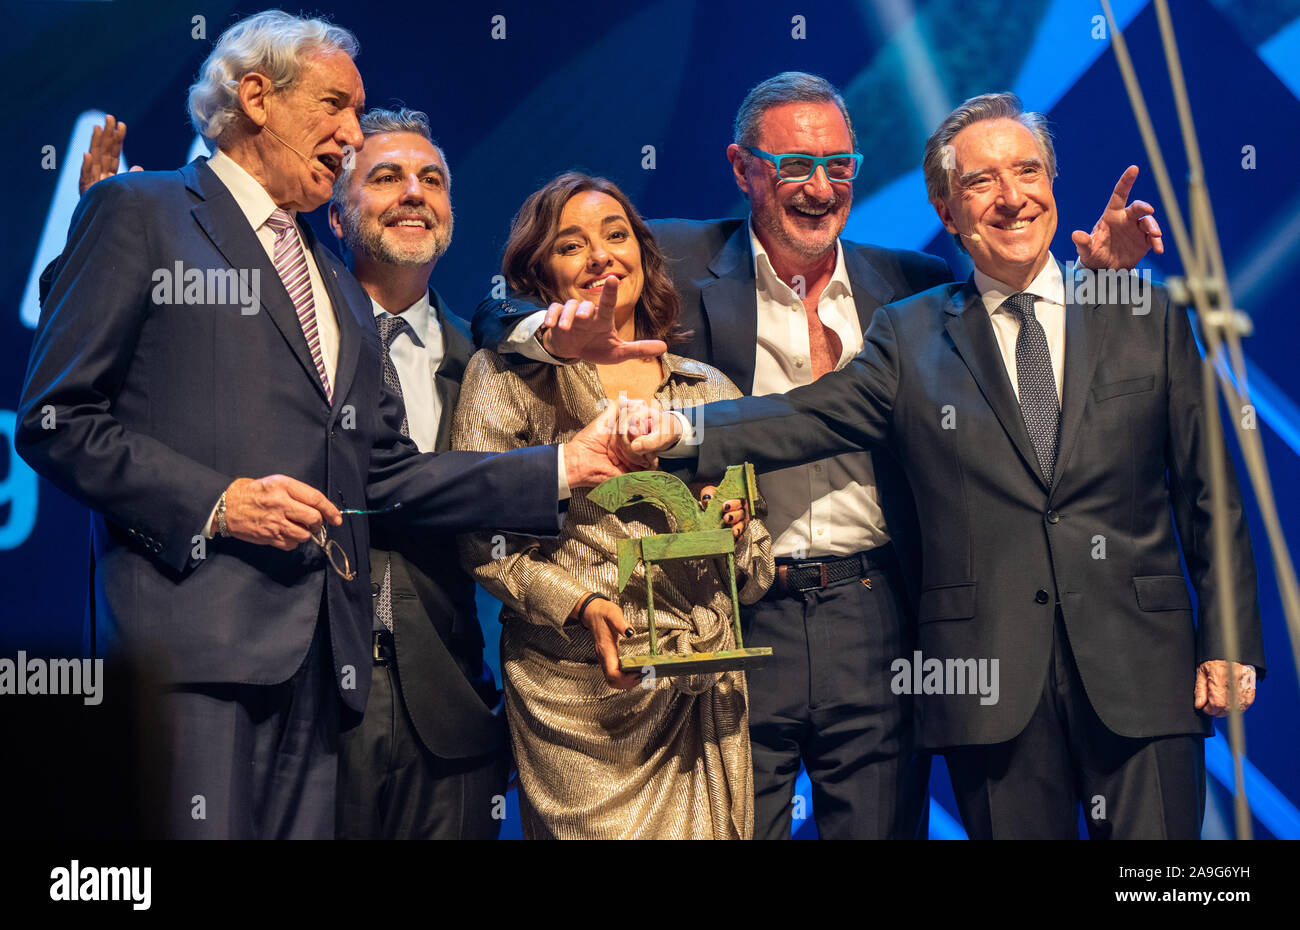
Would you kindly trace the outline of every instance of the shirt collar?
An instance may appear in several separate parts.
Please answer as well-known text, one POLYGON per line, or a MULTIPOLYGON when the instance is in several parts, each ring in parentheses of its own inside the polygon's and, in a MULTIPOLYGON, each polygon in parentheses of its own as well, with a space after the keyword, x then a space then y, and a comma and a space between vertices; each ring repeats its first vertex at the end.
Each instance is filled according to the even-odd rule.
POLYGON ((670 377, 674 376, 690 380, 698 380, 707 378, 707 372, 702 364, 694 360, 670 353, 665 353, 661 358, 661 364, 664 374, 660 387, 667 383, 670 377))
POLYGON ((1049 251, 1048 261, 1033 280, 1022 291, 1018 291, 1005 283, 993 278, 976 268, 973 276, 974 284, 980 294, 987 311, 991 314, 997 311, 1009 297, 1016 293, 1030 293, 1043 300, 1061 306, 1065 304, 1065 289, 1060 267, 1049 251))
MULTIPOLYGON (((260 182, 226 153, 219 149, 208 159, 207 164, 230 191, 237 204, 255 230, 260 229, 278 207, 260 182)), ((295 211, 287 211, 291 218, 297 217, 295 211)))
POLYGON ((391 314, 381 306, 372 298, 372 306, 374 315, 377 319, 386 316, 399 316, 407 322, 413 332, 413 338, 418 346, 423 347, 427 344, 433 316, 435 312, 431 304, 427 289, 421 297, 399 314, 391 314))
MULTIPOLYGON (((748 221, 749 237, 754 258, 756 278, 762 280, 770 287, 778 284, 792 291, 787 284, 779 278, 771 264, 770 258, 754 230, 752 213, 748 221)), ((841 241, 837 238, 835 242, 836 252, 836 260, 833 273, 823 294, 834 296, 833 290, 837 286, 847 294, 852 294, 852 286, 848 276, 841 241)))

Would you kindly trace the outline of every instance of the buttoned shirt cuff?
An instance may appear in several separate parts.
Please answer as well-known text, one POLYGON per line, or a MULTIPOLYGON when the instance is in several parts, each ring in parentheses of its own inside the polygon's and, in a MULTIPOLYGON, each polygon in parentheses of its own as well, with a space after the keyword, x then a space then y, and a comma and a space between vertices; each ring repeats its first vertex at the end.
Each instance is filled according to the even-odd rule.
POLYGON ((567 470, 565 456, 565 444, 562 443, 557 446, 558 477, 557 489, 559 502, 567 500, 571 497, 571 489, 567 479, 567 470))
POLYGON ((538 311, 521 320, 497 347, 498 353, 514 353, 521 354, 535 361, 557 365, 571 364, 576 359, 566 359, 555 356, 548 352, 542 344, 538 334, 545 320, 545 311, 538 311))
POLYGON ((689 418, 681 410, 668 410, 667 413, 677 419, 681 430, 681 434, 677 442, 672 446, 659 452, 659 457, 670 458, 686 458, 693 457, 696 453, 694 449, 699 443, 695 429, 689 418))

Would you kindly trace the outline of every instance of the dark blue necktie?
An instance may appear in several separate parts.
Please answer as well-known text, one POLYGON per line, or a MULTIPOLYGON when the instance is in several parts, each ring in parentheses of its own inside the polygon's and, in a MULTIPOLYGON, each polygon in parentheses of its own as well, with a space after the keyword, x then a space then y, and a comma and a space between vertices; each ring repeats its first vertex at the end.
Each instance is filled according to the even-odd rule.
POLYGON ((1024 292, 1011 295, 1002 305, 1021 321, 1015 348, 1019 401, 1024 421, 1037 455, 1041 472, 1049 488, 1053 481, 1059 434, 1060 407, 1046 335, 1034 312, 1035 296, 1024 292))
MULTIPOLYGON (((386 385, 400 397, 404 394, 391 353, 392 344, 396 337, 409 328, 407 321, 401 317, 389 315, 376 318, 375 323, 381 339, 383 354, 383 379, 386 385)), ((376 601, 375 616, 390 633, 393 629, 392 597, 391 586, 391 555, 386 562, 384 575, 376 601)), ((409 424, 403 407, 403 417, 400 424, 400 430, 403 436, 409 437, 409 424)))

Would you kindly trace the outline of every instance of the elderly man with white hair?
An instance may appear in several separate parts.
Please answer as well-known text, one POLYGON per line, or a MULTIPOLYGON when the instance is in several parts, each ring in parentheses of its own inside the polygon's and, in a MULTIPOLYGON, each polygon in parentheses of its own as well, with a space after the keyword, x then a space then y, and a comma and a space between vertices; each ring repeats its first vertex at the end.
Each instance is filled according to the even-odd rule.
POLYGON ((173 172, 132 172, 94 184, 79 204, 38 326, 19 410, 18 450, 33 468, 93 511, 87 641, 96 656, 122 651, 149 655, 164 683, 171 783, 165 816, 173 835, 185 837, 332 837, 340 720, 366 707, 373 657, 368 514, 380 512, 418 531, 451 532, 473 529, 553 534, 558 528, 558 502, 572 486, 590 486, 617 472, 602 432, 615 410, 562 448, 538 447, 500 455, 420 453, 403 431, 402 398, 386 386, 370 297, 296 215, 326 204, 345 161, 364 144, 358 121, 365 100, 352 33, 329 23, 268 10, 234 24, 220 37, 189 94, 190 117, 213 153, 173 172))

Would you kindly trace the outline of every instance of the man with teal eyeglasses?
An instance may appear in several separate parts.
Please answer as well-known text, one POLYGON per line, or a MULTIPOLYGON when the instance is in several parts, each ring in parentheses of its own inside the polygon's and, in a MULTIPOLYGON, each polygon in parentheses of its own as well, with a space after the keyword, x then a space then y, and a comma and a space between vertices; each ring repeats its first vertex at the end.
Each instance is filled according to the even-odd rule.
MULTIPOLYGON (((913 652, 919 571, 916 520, 910 489, 889 455, 858 452, 760 475, 779 574, 767 597, 742 611, 745 643, 774 649, 769 665, 749 675, 751 741, 755 772, 755 838, 789 838, 808 814, 794 794, 801 761, 809 774, 817 833, 824 838, 925 838, 929 758, 914 752, 911 696, 891 693, 890 663, 913 652)), ((674 351, 715 365, 748 395, 783 393, 843 366, 860 351, 869 321, 876 308, 953 279, 945 262, 927 254, 843 241, 861 158, 845 102, 830 83, 809 73, 787 72, 758 83, 741 103, 727 154, 735 182, 750 202, 750 217, 710 221, 666 220, 650 222, 683 301, 682 327, 695 335, 674 351)), ((542 311, 535 296, 511 294, 505 301, 484 300, 474 318, 476 342, 557 364, 578 357, 598 364, 662 347, 618 340, 605 307, 574 301, 542 311)), ((1151 246, 1159 249, 1159 229, 1145 204, 1123 205, 1133 178, 1126 174, 1093 234, 1076 233, 1083 265, 1131 268, 1151 246)))

